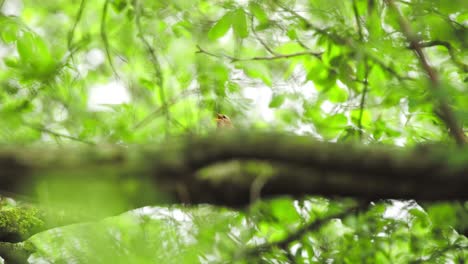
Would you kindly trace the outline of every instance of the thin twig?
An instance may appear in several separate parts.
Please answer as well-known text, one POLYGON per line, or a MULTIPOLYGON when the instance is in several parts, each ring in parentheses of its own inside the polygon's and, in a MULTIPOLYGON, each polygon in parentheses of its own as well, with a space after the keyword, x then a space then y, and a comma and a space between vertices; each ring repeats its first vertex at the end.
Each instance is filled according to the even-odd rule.
POLYGON ((318 219, 310 223, 305 225, 294 232, 290 234, 283 239, 274 242, 266 243, 248 250, 240 254, 242 256, 258 256, 258 254, 263 252, 267 252, 275 248, 287 248, 289 244, 295 241, 299 240, 307 233, 312 232, 317 230, 332 219, 341 219, 359 211, 363 211, 367 210, 368 204, 352 207, 340 213, 318 219))
POLYGON ((78 45, 73 45, 73 40, 75 33, 77 27, 81 19, 84 9, 86 5, 86 0, 81 0, 80 4, 79 9, 77 12, 72 28, 68 33, 67 46, 68 51, 62 59, 58 66, 59 67, 61 68, 65 66, 71 58, 73 61, 73 55, 79 50, 80 46, 80 41, 76 44, 78 45))
POLYGON ((164 108, 175 104, 179 102, 180 99, 184 98, 184 97, 194 93, 198 91, 196 90, 185 90, 167 102, 166 106, 163 106, 159 107, 149 114, 139 122, 135 125, 134 124, 133 130, 139 129, 147 124, 153 119, 158 116, 162 111, 163 113, 164 108))
POLYGON ((46 128, 40 125, 35 125, 27 123, 23 123, 27 126, 35 130, 46 133, 52 135, 56 137, 65 138, 82 143, 84 143, 90 145, 96 145, 96 143, 82 139, 68 135, 59 133, 46 128))
POLYGON ((393 1, 394 0, 385 0, 387 4, 397 15, 399 24, 403 34, 416 54, 423 68, 429 77, 430 83, 430 87, 434 96, 435 96, 438 101, 438 109, 434 111, 444 123, 449 130, 449 132, 460 147, 466 144, 466 138, 463 131, 456 118, 445 96, 440 94, 442 89, 438 74, 436 70, 430 66, 427 60, 417 37, 412 31, 408 22, 402 15, 400 11, 393 1))
POLYGON ((361 23, 359 17, 359 13, 356 1, 357 0, 353 0, 352 3, 354 15, 358 29, 359 36, 361 41, 363 41, 364 37, 363 36, 363 32, 361 23))
MULTIPOLYGON (((425 10, 438 15, 440 17, 446 21, 455 25, 459 27, 460 28, 464 28, 464 29, 468 28, 464 25, 450 18, 451 17, 439 11, 435 8, 426 8, 425 10)), ((419 8, 422 6, 418 3, 415 3, 407 1, 397 0, 396 2, 403 4, 408 5, 414 8, 419 8)))
POLYGON ((76 29, 78 24, 81 19, 86 3, 86 0, 81 0, 80 4, 79 9, 77 12, 76 17, 71 30, 69 32, 67 41, 68 51, 69 49, 70 51, 73 40, 76 29))
POLYGON ((112 57, 110 53, 110 45, 108 40, 106 28, 106 24, 107 12, 110 1, 111 0, 105 0, 101 17, 101 25, 100 32, 106 53, 106 55, 110 65, 113 72, 117 78, 120 78, 114 66, 112 57))
POLYGON ((144 45, 149 55, 155 72, 157 85, 158 85, 159 95, 162 105, 160 109, 164 113, 166 120, 166 134, 168 134, 168 126, 170 122, 170 115, 166 99, 164 87, 164 82, 162 69, 158 57, 157 57, 154 49, 144 36, 140 19, 141 15, 141 9, 139 1, 134 2, 136 13, 136 17, 135 19, 138 32, 138 36, 144 45))
POLYGON ((277 55, 277 53, 270 48, 258 35, 255 29, 254 24, 254 17, 252 14, 251 19, 251 29, 255 37, 268 52, 273 55, 277 55))
MULTIPOLYGON (((462 69, 464 73, 468 72, 468 65, 459 60, 451 43, 447 41, 437 40, 431 40, 433 41, 421 42, 419 43, 419 47, 422 48, 432 47, 437 46, 442 46, 446 48, 450 56, 455 64, 462 69)), ((407 48, 413 49, 415 48, 411 45, 407 48)))
POLYGON ((320 28, 321 27, 316 26, 310 22, 304 17, 299 14, 293 10, 290 9, 275 1, 276 4, 287 12, 288 12, 295 17, 305 24, 308 28, 312 29, 318 33, 331 39, 335 44, 342 45, 346 45, 351 47, 355 50, 359 50, 365 54, 369 59, 386 71, 390 73, 400 81, 412 80, 412 78, 405 76, 400 75, 398 72, 391 67, 387 65, 376 56, 368 51, 356 42, 351 38, 347 37, 343 37, 336 34, 331 33, 329 30, 320 28))
MULTIPOLYGON (((363 133, 362 121, 364 109, 366 97, 368 90, 368 81, 369 67, 366 54, 364 56, 363 60, 364 66, 364 77, 363 84, 364 86, 360 102, 360 109, 358 121, 358 127, 359 137, 362 141, 363 133)), ((364 40, 364 36, 362 27, 361 22, 359 18, 359 9, 358 11, 356 0, 353 0, 353 7, 354 15, 358 29, 359 36, 362 43, 364 40)))
POLYGON ((239 58, 224 54, 218 54, 207 51, 203 49, 198 45, 197 44, 198 51, 197 49, 196 53, 201 53, 214 57, 220 58, 224 58, 228 59, 232 62, 247 61, 253 61, 272 60, 285 59, 293 57, 302 56, 313 56, 319 58, 321 58, 322 52, 306 51, 288 54, 278 54, 275 56, 260 56, 248 58, 239 58))
POLYGON ((360 110, 359 114, 358 123, 359 134, 360 140, 362 140, 363 132, 363 128, 362 121, 365 104, 366 100, 366 96, 368 92, 369 84, 368 86, 368 81, 369 67, 368 62, 366 58, 364 58, 364 68, 365 66, 364 73, 364 83, 363 81, 364 86, 363 91, 361 96, 360 105, 360 110))

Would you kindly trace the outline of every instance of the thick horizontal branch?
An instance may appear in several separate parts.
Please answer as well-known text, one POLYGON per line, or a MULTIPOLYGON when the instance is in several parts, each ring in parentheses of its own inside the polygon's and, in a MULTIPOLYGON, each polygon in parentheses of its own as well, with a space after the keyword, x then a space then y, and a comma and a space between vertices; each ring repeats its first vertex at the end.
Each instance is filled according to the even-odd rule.
POLYGON ((435 147, 419 147, 410 151, 401 148, 318 142, 309 137, 302 136, 232 131, 197 137, 178 138, 163 144, 134 146, 88 146, 64 148, 54 148, 47 146, 32 148, 12 148, 4 147, 0 149, 0 191, 23 194, 25 190, 37 190, 26 194, 32 195, 38 192, 50 200, 54 195, 52 187, 59 186, 59 202, 66 205, 67 200, 77 199, 87 206, 87 210, 77 209, 82 215, 77 218, 72 217, 61 220, 33 210, 31 215, 25 210, 26 217, 11 211, 0 213, 5 225, 0 228, 0 240, 6 242, 22 241, 33 234, 53 227, 75 222, 79 219, 104 217, 144 205, 169 202, 208 203, 226 206, 241 207, 248 205, 252 198, 264 198, 285 195, 297 197, 304 195, 346 196, 366 200, 375 200, 388 198, 426 200, 467 200, 468 172, 468 150, 463 148, 435 147), (268 175, 253 172, 230 174, 228 160, 241 167, 244 161, 270 167, 268 175), (135 197, 128 193, 129 179, 140 183, 135 195, 142 200, 113 208, 113 199, 130 200, 135 197), (206 175, 202 170, 213 165, 223 168, 224 176, 206 175), (106 211, 95 214, 89 206, 100 202, 106 211), (124 189, 116 188, 111 196, 100 195, 94 192, 105 192, 116 186, 124 186, 124 189), (38 220, 32 222, 18 221, 18 217, 38 220), (27 226, 10 224, 22 222, 27 226))
POLYGON ((311 138, 289 135, 249 133, 239 131, 231 133, 219 133, 197 138, 180 138, 162 145, 148 146, 105 146, 64 149, 51 149, 47 147, 43 149, 0 149, 0 191, 16 192, 23 189, 24 185, 47 179, 47 174, 59 175, 69 181, 79 177, 114 182, 130 177, 151 180, 163 192, 180 196, 181 190, 185 193, 185 201, 194 203, 203 202, 233 206, 241 206, 249 203, 251 186, 255 179, 218 179, 214 181, 196 176, 199 170, 211 165, 232 160, 264 161, 276 166, 281 165, 265 182, 261 191, 261 196, 289 195, 298 196, 304 194, 350 196, 367 199, 392 198, 435 200, 468 199, 468 193, 465 188, 468 184, 468 162, 462 159, 468 159, 467 149, 435 148, 427 147, 410 151, 398 148, 317 142, 311 138))

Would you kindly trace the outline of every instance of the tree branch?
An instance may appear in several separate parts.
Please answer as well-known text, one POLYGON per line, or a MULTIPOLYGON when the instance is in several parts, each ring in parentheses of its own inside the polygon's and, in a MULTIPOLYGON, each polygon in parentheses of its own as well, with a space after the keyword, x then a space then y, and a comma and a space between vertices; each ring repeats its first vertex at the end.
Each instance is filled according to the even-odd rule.
POLYGON ((161 102, 162 107, 161 110, 163 112, 166 119, 166 124, 165 128, 166 130, 166 134, 168 134, 168 128, 171 117, 170 116, 169 108, 167 103, 166 98, 164 87, 164 78, 162 70, 161 65, 157 56, 154 49, 148 41, 144 36, 144 32, 142 28, 141 21, 141 9, 140 5, 141 5, 139 1, 135 1, 134 6, 135 4, 136 15, 135 19, 136 23, 136 26, 138 30, 138 35, 141 41, 145 47, 150 57, 151 63, 153 66, 156 77, 156 82, 158 86, 159 95, 161 102))
MULTIPOLYGON (((467 71, 468 73, 468 65, 459 60, 455 53, 455 51, 453 47, 450 42, 446 41, 436 40, 431 40, 433 41, 421 42, 419 43, 419 47, 422 48, 432 47, 437 46, 442 46, 446 48, 453 62, 466 73, 467 71)), ((416 47, 410 44, 409 48, 411 49, 415 49, 416 47)))
MULTIPOLYGON (((112 189, 118 197, 129 202, 126 208, 106 209, 105 214, 114 215, 143 205, 161 203, 161 196, 152 196, 143 200, 115 186, 127 185, 130 179, 134 179, 150 191, 170 198, 172 202, 190 203, 194 204, 203 203, 241 208, 251 203, 252 186, 258 181, 258 177, 265 177, 254 196, 264 199, 286 195, 299 198, 305 195, 343 196, 368 201, 390 198, 397 199, 416 199, 420 201, 468 200, 466 189, 468 185, 468 149, 446 147, 421 147, 414 150, 376 146, 367 146, 319 142, 307 137, 288 135, 233 131, 213 134, 203 137, 182 137, 155 146, 108 146, 74 148, 12 148, 0 147, 0 190, 29 196, 35 201, 34 193, 25 191, 55 183, 59 180, 67 183, 60 191, 60 204, 67 204, 69 197, 79 195, 83 203, 97 203, 86 198, 98 195, 87 189, 81 189, 70 183, 83 182, 89 186, 98 181, 100 188, 91 190, 112 189), (201 173, 213 165, 226 166, 221 163, 234 160, 258 162, 271 165, 268 175, 249 174, 245 173, 220 175, 201 173)), ((23 214, 3 212, 0 217, 10 223, 23 223, 15 229, 0 229, 1 241, 16 242, 26 238, 39 231, 53 227, 76 222, 78 218, 73 214, 62 219, 50 212, 29 213, 25 210, 23 214), (31 218, 31 213, 36 220, 32 222, 21 221, 16 218, 22 215, 31 218)), ((42 196, 57 196, 53 191, 42 188, 42 196)), ((91 215, 80 215, 80 219, 97 217, 91 215)))
POLYGON ((260 38, 257 33, 255 29, 254 22, 254 17, 255 16, 251 15, 251 29, 255 37, 268 52, 273 55, 277 55, 277 53, 268 46, 263 39, 260 38))
POLYGON ((46 133, 52 135, 56 137, 65 138, 82 143, 84 143, 90 145, 97 145, 93 142, 89 141, 75 137, 68 135, 59 133, 48 129, 42 126, 38 125, 34 125, 26 123, 23 123, 27 126, 35 130, 46 133))
POLYGON ((214 57, 220 58, 224 58, 228 59, 232 62, 245 61, 251 61, 272 60, 285 59, 293 57, 302 56, 313 56, 319 58, 321 58, 322 52, 306 51, 289 54, 278 54, 274 56, 262 57, 262 56, 247 58, 239 58, 223 54, 217 54, 209 52, 203 49, 198 45, 197 44, 198 51, 197 49, 196 53, 201 53, 214 57))
POLYGON ((71 48, 73 41, 74 36, 76 28, 78 24, 81 19, 84 9, 86 5, 86 0, 81 0, 80 4, 79 9, 77 12, 76 17, 73 24, 72 28, 69 32, 67 42, 68 49, 71 50, 71 48))
MULTIPOLYGON (((159 114, 164 112, 165 105, 157 108, 136 124, 133 126, 133 130, 136 130, 146 125, 153 119, 159 115, 159 114)), ((167 107, 171 106, 177 103, 182 99, 185 97, 195 93, 199 91, 197 90, 185 90, 180 93, 180 94, 169 100, 166 104, 167 107)))
POLYGON ((197 172, 206 167, 231 160, 250 161, 264 161, 276 168, 260 190, 260 198, 284 195, 299 197, 307 194, 331 196, 348 196, 368 200, 386 198, 438 200, 467 199, 468 173, 467 150, 447 147, 428 147, 411 151, 397 148, 366 147, 349 144, 337 144, 318 142, 309 138, 287 135, 234 131, 221 134, 217 133, 202 137, 178 138, 174 141, 152 147, 146 146, 69 149, 0 149, 0 191, 19 192, 25 184, 31 184, 41 180, 47 181, 48 172, 60 172, 66 177, 92 180, 95 176, 92 171, 99 170, 99 179, 114 185, 120 178, 137 177, 142 183, 145 179, 154 182, 160 191, 178 199, 177 187, 182 183, 187 187, 187 195, 192 203, 209 203, 237 207, 249 204, 252 183, 257 179, 239 176, 234 178, 227 176, 213 181, 209 178, 197 176, 197 172), (453 161, 449 157, 457 157, 457 162, 453 161))
POLYGON ((101 38, 103 42, 106 53, 106 55, 110 65, 113 72, 117 78, 120 78, 118 73, 115 68, 114 65, 112 57, 110 53, 110 46, 107 35, 106 22, 108 7, 110 0, 105 0, 101 16, 101 25, 100 30, 101 38))
MULTIPOLYGON (((364 110, 366 97, 368 90, 368 83, 369 67, 366 54, 364 56, 363 60, 364 64, 364 77, 363 84, 364 86, 360 102, 360 108, 358 121, 359 137, 362 141, 363 133, 362 121, 364 110)), ((357 5, 356 0, 353 0, 353 9, 354 15, 358 29, 359 36, 361 41, 363 42, 364 40, 363 31, 360 19, 359 18, 359 11, 357 5)))
POLYGON ((317 230, 332 219, 341 219, 355 213, 360 212, 367 210, 368 205, 360 205, 362 206, 352 207, 340 213, 331 215, 317 219, 307 224, 295 231, 289 234, 284 238, 280 240, 268 243, 258 246, 252 248, 238 255, 243 257, 248 256, 257 256, 263 252, 268 252, 275 248, 279 248, 283 249, 287 251, 289 244, 295 241, 299 240, 306 234, 317 230))

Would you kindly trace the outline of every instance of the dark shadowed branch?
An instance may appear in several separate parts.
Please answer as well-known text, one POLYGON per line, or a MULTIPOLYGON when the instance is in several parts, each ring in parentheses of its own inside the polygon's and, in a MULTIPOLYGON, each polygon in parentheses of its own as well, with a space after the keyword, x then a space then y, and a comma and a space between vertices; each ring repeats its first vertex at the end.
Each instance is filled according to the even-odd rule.
POLYGON ((182 183, 188 185, 188 196, 193 203, 210 203, 231 206, 243 206, 250 203, 251 184, 256 179, 252 178, 240 180, 228 177, 212 181, 208 178, 201 178, 196 175, 198 171, 209 166, 233 160, 250 161, 264 161, 278 168, 265 183, 260 193, 261 197, 284 195, 300 196, 306 194, 350 196, 369 200, 383 198, 392 198, 434 200, 467 199, 468 195, 464 187, 468 185, 468 163, 463 161, 463 157, 467 157, 466 150, 447 147, 423 147, 413 150, 406 150, 398 148, 327 143, 300 136, 252 132, 235 131, 220 134, 216 133, 201 137, 178 138, 164 144, 155 146, 131 146, 127 147, 111 146, 93 148, 49 149, 0 149, 0 188, 5 191, 14 192, 21 189, 21 185, 32 181, 37 174, 46 175, 48 171, 60 171, 69 177, 79 177, 81 171, 85 175, 94 169, 109 172, 100 174, 100 179, 104 180, 115 181, 118 175, 132 175, 155 182, 162 191, 176 196, 176 185, 182 183), (455 162, 450 157, 459 157, 455 162), (75 172, 70 175, 67 171, 75 172))
MULTIPOLYGON (((59 179, 69 182, 85 181, 86 187, 98 179, 100 186, 113 186, 133 178, 155 192, 170 197, 170 201, 195 204, 204 203, 241 208, 251 204, 252 187, 258 180, 258 174, 229 174, 213 177, 200 171, 215 166, 226 166, 225 162, 234 160, 256 162, 270 165, 272 169, 255 193, 256 198, 264 199, 286 195, 299 198, 305 195, 321 195, 335 197, 351 197, 361 200, 370 201, 389 198, 400 199, 415 199, 420 201, 457 200, 468 200, 466 189, 468 185, 468 154, 467 149, 429 146, 408 150, 398 148, 319 142, 307 137, 291 135, 234 131, 222 133, 216 133, 201 137, 178 138, 158 145, 126 146, 110 146, 55 148, 50 147, 12 148, 4 147, 0 149, 0 191, 29 195, 34 193, 24 193, 25 186, 32 187, 59 179), (456 161, 449 157, 457 157, 456 161)), ((43 211, 24 211, 25 216, 32 214, 37 220, 26 229, 19 226, 17 230, 0 230, 4 242, 17 242, 53 225, 44 220, 43 211)), ((139 203, 132 203, 127 206, 109 210, 108 214, 113 215, 147 204, 156 204, 169 201, 154 197, 139 203)), ((17 214, 7 217, 10 212, 0 214, 5 219, 10 219, 11 223, 18 223, 17 214)), ((59 221, 59 225, 76 222, 76 217, 59 221)), ((131 199, 128 193, 120 191, 118 196, 131 199)), ((78 189, 82 197, 87 191, 78 189)))

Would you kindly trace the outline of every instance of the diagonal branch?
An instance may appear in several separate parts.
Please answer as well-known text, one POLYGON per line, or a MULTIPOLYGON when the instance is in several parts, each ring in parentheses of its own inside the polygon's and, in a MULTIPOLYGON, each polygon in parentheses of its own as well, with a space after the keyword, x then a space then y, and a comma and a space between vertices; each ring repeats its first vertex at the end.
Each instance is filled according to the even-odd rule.
MULTIPOLYGON (((419 43, 419 47, 422 48, 432 47, 437 46, 442 46, 446 48, 451 58, 456 65, 462 69, 464 73, 468 72, 468 65, 459 60, 451 43, 447 41, 437 40, 431 40, 433 41, 421 42, 419 43)), ((415 49, 414 45, 410 45, 409 48, 411 49, 415 49)))
POLYGON ((167 131, 170 119, 170 113, 168 108, 168 104, 166 100, 165 92, 164 87, 164 79, 162 70, 161 65, 154 49, 148 41, 144 36, 144 31, 142 30, 141 19, 141 5, 139 1, 134 2, 136 14, 135 20, 139 38, 145 47, 150 57, 151 62, 153 66, 156 77, 156 81, 158 86, 160 100, 162 105, 160 110, 164 113, 166 120, 166 135, 168 131, 167 131))
POLYGON ((274 242, 268 243, 255 247, 240 254, 242 256, 257 256, 261 253, 270 251, 275 248, 281 248, 287 251, 289 244, 295 241, 300 240, 306 233, 313 232, 319 229, 328 222, 333 219, 341 219, 355 213, 360 212, 367 210, 368 205, 361 205, 359 206, 355 206, 343 211, 343 212, 324 217, 316 220, 305 225, 294 232, 291 233, 284 238, 280 240, 274 242))
POLYGON ((119 75, 115 69, 112 57, 110 53, 110 46, 107 35, 106 26, 106 21, 108 8, 110 1, 111 0, 105 0, 102 12, 101 19, 101 26, 100 30, 101 38, 103 42, 106 53, 106 55, 110 65, 113 72, 117 78, 120 78, 119 75))
POLYGON ((448 102, 446 96, 440 94, 442 89, 438 74, 436 70, 430 66, 428 61, 423 51, 419 40, 412 30, 407 20, 403 16, 398 8, 392 0, 385 0, 388 5, 397 15, 401 30, 406 39, 410 43, 410 47, 414 50, 422 66, 422 67, 429 77, 430 83, 430 89, 438 101, 438 108, 435 113, 440 112, 439 116, 445 125, 449 130, 449 132, 459 146, 466 145, 466 139, 462 127, 459 125, 454 113, 448 102))
POLYGON ((65 138, 82 143, 93 146, 93 145, 97 145, 93 142, 89 141, 75 137, 68 135, 59 133, 51 130, 39 125, 34 125, 25 123, 25 125, 35 130, 45 133, 49 134, 56 137, 65 138))
POLYGON ((255 29, 254 22, 254 17, 252 14, 251 19, 251 29, 255 37, 260 43, 269 53, 273 55, 277 55, 277 53, 268 46, 258 34, 255 29))
MULTIPOLYGON (((136 130, 146 125, 153 119, 163 112, 165 106, 161 106, 156 109, 136 124, 133 126, 133 130, 136 130)), ((185 97, 195 93, 199 91, 197 90, 184 90, 183 92, 168 101, 166 105, 167 107, 175 104, 185 97)))
POLYGON ((71 50, 71 48, 75 32, 78 24, 81 19, 84 9, 86 5, 86 0, 81 0, 80 4, 79 9, 77 12, 76 17, 71 30, 69 32, 67 42, 68 49, 71 50))

